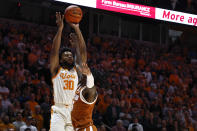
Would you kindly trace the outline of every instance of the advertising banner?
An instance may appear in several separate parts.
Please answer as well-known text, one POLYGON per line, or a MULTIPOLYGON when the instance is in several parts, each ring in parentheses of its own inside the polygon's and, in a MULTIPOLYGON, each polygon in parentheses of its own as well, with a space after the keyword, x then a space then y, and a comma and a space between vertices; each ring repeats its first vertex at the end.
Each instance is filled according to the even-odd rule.
POLYGON ((133 15, 145 17, 152 18, 154 19, 155 17, 155 9, 156 8, 147 6, 136 4, 125 2, 120 1, 116 0, 97 0, 96 8, 101 9, 112 11, 128 14, 133 15))

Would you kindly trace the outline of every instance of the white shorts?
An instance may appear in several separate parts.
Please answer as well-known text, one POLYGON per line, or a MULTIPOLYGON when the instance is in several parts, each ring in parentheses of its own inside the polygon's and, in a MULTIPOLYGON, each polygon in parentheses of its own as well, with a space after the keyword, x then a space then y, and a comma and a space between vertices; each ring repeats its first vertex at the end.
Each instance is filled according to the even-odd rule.
POLYGON ((52 106, 51 111, 50 129, 50 131, 74 131, 72 124, 71 117, 72 105, 71 105, 56 104, 52 106))

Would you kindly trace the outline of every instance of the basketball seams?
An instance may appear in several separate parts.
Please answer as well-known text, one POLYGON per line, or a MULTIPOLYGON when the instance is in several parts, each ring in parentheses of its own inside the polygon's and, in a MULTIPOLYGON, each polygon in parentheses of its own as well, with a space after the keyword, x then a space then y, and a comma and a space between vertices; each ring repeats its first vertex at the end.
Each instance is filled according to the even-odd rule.
POLYGON ((72 6, 67 7, 65 11, 65 18, 67 22, 74 23, 79 23, 81 21, 83 14, 82 9, 81 11, 80 7, 74 5, 70 5, 72 6))

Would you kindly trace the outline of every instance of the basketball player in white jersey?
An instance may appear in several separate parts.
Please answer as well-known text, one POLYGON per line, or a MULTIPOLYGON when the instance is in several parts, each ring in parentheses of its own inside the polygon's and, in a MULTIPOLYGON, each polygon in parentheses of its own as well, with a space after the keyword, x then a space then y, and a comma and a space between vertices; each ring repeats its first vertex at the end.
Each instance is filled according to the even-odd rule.
POLYGON ((72 46, 76 48, 76 62, 74 61, 74 57, 72 52, 68 49, 63 49, 63 50, 59 52, 61 41, 62 32, 64 25, 63 20, 64 18, 65 17, 58 12, 56 14, 56 21, 58 28, 58 30, 54 38, 51 51, 50 58, 50 69, 52 77, 53 88, 54 104, 52 107, 51 112, 51 118, 50 131, 72 131, 73 129, 72 123, 71 120, 71 113, 73 105, 73 100, 78 84, 78 75, 79 77, 78 67, 82 64, 80 63, 85 63, 87 58, 86 49, 85 43, 78 24, 70 24, 71 26, 75 31, 76 35, 71 34, 70 36, 71 38, 70 42, 72 46))

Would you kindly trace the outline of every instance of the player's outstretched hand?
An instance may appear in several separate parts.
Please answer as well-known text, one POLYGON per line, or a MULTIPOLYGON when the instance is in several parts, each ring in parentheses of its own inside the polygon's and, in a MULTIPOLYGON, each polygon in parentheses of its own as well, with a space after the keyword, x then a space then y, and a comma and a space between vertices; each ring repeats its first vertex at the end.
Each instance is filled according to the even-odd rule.
POLYGON ((86 75, 86 76, 91 74, 91 72, 87 64, 81 64, 83 65, 79 67, 79 71, 83 74, 86 75))
POLYGON ((59 29, 62 30, 63 30, 64 24, 63 19, 64 21, 64 15, 60 15, 62 14, 60 12, 56 12, 56 23, 59 29))

